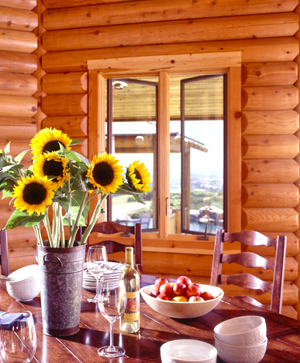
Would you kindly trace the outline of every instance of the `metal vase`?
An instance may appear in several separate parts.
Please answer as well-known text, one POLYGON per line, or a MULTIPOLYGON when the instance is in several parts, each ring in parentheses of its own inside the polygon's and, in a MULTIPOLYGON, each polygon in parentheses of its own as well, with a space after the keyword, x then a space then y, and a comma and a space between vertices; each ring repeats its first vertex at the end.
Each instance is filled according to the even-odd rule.
POLYGON ((68 336, 76 334, 79 330, 80 317, 82 293, 83 275, 84 263, 86 246, 85 245, 68 248, 54 248, 38 245, 38 262, 40 267, 41 277, 41 299, 43 326, 43 333, 47 335, 56 336, 68 336))

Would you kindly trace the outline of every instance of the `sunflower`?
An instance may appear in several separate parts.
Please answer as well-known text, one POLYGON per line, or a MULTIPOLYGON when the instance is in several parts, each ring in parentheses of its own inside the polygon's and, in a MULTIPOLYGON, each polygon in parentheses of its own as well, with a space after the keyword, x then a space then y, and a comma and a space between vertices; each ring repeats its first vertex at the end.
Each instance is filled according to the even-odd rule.
POLYGON ((150 175, 144 164, 145 163, 139 163, 139 161, 136 161, 129 165, 126 175, 129 185, 138 190, 143 192, 147 192, 151 190, 151 187, 149 186, 150 182, 150 175))
POLYGON ((55 151, 50 153, 45 153, 42 155, 36 156, 33 166, 33 171, 35 175, 39 178, 43 178, 45 176, 52 180, 53 184, 53 189, 56 190, 63 185, 64 181, 69 179, 68 171, 67 167, 68 159, 66 158, 61 158, 55 151))
POLYGON ((30 216, 35 212, 39 215, 44 213, 47 206, 51 204, 54 196, 53 183, 45 177, 41 179, 35 176, 30 176, 26 178, 22 177, 22 180, 19 181, 17 186, 15 186, 12 197, 16 199, 14 203, 15 208, 21 210, 25 210, 30 216))
POLYGON ((37 156, 41 155, 46 152, 51 152, 60 150, 60 144, 62 144, 66 150, 70 150, 69 146, 72 141, 67 135, 59 130, 50 128, 44 128, 37 134, 33 137, 30 144, 33 156, 37 156))
POLYGON ((119 165, 117 160, 111 155, 105 152, 103 155, 94 156, 90 166, 86 175, 90 182, 94 188, 100 188, 103 193, 107 194, 111 192, 113 193, 117 190, 119 186, 123 184, 123 180, 122 176, 123 170, 122 166, 119 165))

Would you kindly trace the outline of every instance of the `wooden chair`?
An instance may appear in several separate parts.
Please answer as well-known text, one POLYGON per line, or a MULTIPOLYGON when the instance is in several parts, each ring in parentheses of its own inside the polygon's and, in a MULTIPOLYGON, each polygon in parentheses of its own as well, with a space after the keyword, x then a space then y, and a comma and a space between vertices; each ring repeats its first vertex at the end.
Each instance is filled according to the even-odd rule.
POLYGON ((276 238, 271 238, 255 231, 245 231, 234 233, 225 233, 223 229, 219 229, 216 234, 210 284, 214 286, 218 286, 222 284, 233 284, 243 288, 255 290, 258 294, 259 291, 271 293, 271 304, 268 306, 262 304, 253 298, 248 296, 237 296, 243 300, 277 313, 281 313, 282 303, 282 296, 284 280, 284 271, 286 244, 286 236, 279 236, 276 238), (273 282, 264 281, 257 277, 247 272, 238 274, 226 275, 222 275, 222 264, 226 262, 229 263, 236 263, 243 266, 252 268, 259 267, 273 270, 273 282), (270 247, 274 247, 276 251, 275 261, 269 260, 250 251, 243 251, 244 246, 258 246, 263 245, 270 247), (234 242, 236 241, 240 242, 242 246, 242 252, 234 254, 223 254, 223 250, 224 242, 234 242))
POLYGON ((7 276, 9 275, 9 270, 8 251, 7 230, 0 230, 0 257, 1 273, 2 275, 7 276))
MULTIPOLYGON (((142 231, 140 223, 136 223, 135 226, 128 226, 124 225, 114 222, 103 222, 95 224, 95 225, 90 234, 99 233, 107 235, 111 235, 106 239, 99 242, 93 243, 86 246, 88 251, 89 246, 97 244, 106 246, 107 252, 108 254, 115 253, 121 251, 125 251, 126 246, 131 246, 134 248, 135 266, 136 270, 141 274, 143 274, 142 261, 142 231), (134 236, 134 241, 130 238, 133 234, 134 236)), ((83 233, 84 229, 83 227, 80 231, 79 236, 83 233)))

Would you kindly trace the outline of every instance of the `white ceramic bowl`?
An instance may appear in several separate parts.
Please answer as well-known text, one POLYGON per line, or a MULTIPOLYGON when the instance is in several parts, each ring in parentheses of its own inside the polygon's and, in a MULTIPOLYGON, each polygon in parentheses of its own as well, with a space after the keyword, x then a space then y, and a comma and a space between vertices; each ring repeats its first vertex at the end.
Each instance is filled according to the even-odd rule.
POLYGON ((243 316, 235 318, 229 319, 215 326, 214 331, 215 335, 217 339, 228 344, 247 346, 260 344, 264 342, 266 338, 266 331, 267 331, 265 319, 263 317, 254 315, 255 316, 243 316))
POLYGON ((204 301, 198 302, 186 302, 168 301, 155 298, 150 296, 151 291, 155 289, 155 285, 150 285, 145 287, 140 290, 142 296, 146 303, 153 309, 159 313, 166 316, 174 318, 192 318, 204 315, 213 309, 218 305, 222 298, 224 294, 223 290, 218 287, 206 285, 199 284, 202 290, 210 292, 215 298, 211 300, 204 301))
POLYGON ((181 339, 177 340, 174 340, 166 343, 161 346, 160 351, 162 363, 190 363, 194 362, 209 363, 215 363, 217 359, 217 351, 215 347, 205 342, 199 340, 187 339, 181 339))
POLYGON ((225 362, 230 363, 257 363, 261 361, 265 354, 267 347, 267 339, 262 343, 258 345, 247 346, 231 345, 223 342, 219 340, 215 336, 215 346, 218 352, 219 357, 225 362))
POLYGON ((36 297, 40 292, 41 289, 40 284, 40 271, 38 265, 28 265, 13 272, 8 276, 14 279, 14 281, 10 281, 6 282, 6 287, 8 292, 10 296, 19 301, 29 301, 36 297))

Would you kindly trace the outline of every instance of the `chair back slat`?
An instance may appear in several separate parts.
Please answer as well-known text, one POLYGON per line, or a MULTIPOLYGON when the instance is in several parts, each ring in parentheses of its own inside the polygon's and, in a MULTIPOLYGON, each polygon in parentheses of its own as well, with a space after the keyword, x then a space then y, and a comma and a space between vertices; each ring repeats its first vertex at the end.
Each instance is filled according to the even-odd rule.
POLYGON ((9 265, 8 252, 8 248, 7 231, 5 230, 0 230, 0 258, 1 270, 1 274, 5 276, 8 276, 10 272, 9 271, 9 265))
MULTIPOLYGON (((225 233, 224 230, 219 229, 216 233, 214 251, 211 274, 210 284, 216 286, 222 284, 233 284, 242 288, 258 290, 258 294, 261 292, 271 292, 271 304, 267 308, 274 312, 280 313, 282 306, 282 299, 284 279, 284 271, 286 247, 286 236, 279 236, 275 238, 268 237, 257 231, 245 231, 233 233, 225 233), (248 268, 258 268, 271 269, 273 272, 273 281, 265 281, 249 273, 243 273, 228 275, 222 275, 222 265, 224 262, 231 263, 235 263, 248 268), (253 252, 243 252, 243 245, 250 246, 259 246, 263 245, 275 248, 275 261, 267 259, 253 252), (232 242, 241 242, 241 252, 236 254, 223 254, 224 242, 234 243, 232 242)), ((261 305, 259 302, 257 305, 261 305)))

